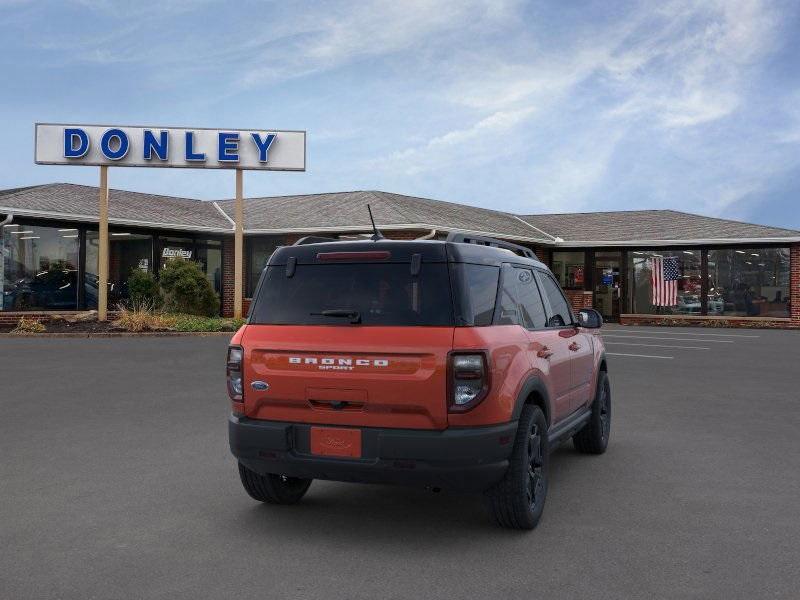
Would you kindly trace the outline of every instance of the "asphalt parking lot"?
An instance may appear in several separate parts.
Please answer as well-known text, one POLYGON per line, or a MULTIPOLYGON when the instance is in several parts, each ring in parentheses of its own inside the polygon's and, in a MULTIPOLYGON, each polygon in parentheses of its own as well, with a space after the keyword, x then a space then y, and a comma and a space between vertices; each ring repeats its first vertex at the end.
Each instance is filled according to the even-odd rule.
POLYGON ((224 357, 227 338, 0 339, 0 598, 192 598, 449 598, 798 598, 800 568, 800 331, 628 328, 611 326, 603 329, 608 348, 615 405, 610 451, 600 457, 584 457, 565 445, 553 455, 550 491, 543 520, 535 532, 521 533, 494 529, 484 514, 480 498, 402 488, 315 482, 303 503, 294 507, 265 507, 254 502, 243 492, 227 444, 224 357))

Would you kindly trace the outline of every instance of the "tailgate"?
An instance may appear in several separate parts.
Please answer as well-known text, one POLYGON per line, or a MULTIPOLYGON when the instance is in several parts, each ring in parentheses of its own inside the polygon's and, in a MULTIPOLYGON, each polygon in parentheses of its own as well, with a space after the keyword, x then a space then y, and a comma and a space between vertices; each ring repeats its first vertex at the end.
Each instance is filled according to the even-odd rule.
POLYGON ((447 428, 446 373, 447 356, 452 347, 453 327, 322 326, 248 325, 242 343, 245 350, 244 383, 245 414, 250 418, 306 423, 374 427, 429 429, 447 428), (264 391, 252 389, 252 381, 263 381, 270 387, 264 391))

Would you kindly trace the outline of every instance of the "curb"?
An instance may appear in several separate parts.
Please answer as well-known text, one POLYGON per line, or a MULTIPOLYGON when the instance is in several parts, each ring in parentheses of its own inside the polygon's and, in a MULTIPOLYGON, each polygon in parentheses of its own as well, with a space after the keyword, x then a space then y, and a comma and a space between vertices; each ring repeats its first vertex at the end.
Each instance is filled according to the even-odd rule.
POLYGON ((231 337, 237 332, 141 332, 137 333, 131 332, 85 332, 81 333, 77 332, 73 333, 68 332, 48 333, 23 333, 19 334, 5 333, 0 333, 0 339, 39 338, 120 338, 143 337, 220 337, 224 336, 231 337))

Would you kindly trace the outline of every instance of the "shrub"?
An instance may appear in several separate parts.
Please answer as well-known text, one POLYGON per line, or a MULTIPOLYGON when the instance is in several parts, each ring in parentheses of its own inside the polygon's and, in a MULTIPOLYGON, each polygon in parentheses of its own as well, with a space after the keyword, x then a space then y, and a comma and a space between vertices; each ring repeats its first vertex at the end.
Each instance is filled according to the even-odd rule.
POLYGON ((212 316, 218 313, 219 307, 219 301, 210 283, 198 263, 177 259, 171 259, 160 272, 160 283, 164 299, 164 307, 168 312, 181 313, 202 316, 212 316))
POLYGON ((36 333, 40 333, 45 332, 46 328, 38 319, 33 318, 21 317, 16 326, 11 332, 13 334, 36 333))
POLYGON ((133 270, 127 282, 129 294, 129 300, 132 306, 141 306, 145 304, 149 305, 154 309, 160 307, 163 301, 160 291, 159 285, 154 275, 147 271, 143 271, 137 268, 133 270))
POLYGON ((121 305, 119 308, 119 316, 114 322, 114 326, 130 332, 169 330, 173 324, 173 319, 155 311, 152 305, 145 302, 131 303, 130 308, 121 305))

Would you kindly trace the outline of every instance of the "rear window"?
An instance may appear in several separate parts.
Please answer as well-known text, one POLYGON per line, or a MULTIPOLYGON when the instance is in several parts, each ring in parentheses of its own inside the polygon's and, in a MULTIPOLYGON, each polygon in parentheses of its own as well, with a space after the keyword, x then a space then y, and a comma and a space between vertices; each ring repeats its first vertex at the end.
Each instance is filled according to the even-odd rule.
POLYGON ((287 277, 285 266, 279 265, 267 267, 250 318, 250 323, 285 325, 350 325, 352 317, 335 316, 337 312, 356 312, 362 325, 403 326, 448 326, 453 324, 450 288, 447 265, 443 263, 423 263, 418 275, 412 275, 409 263, 349 263, 345 264, 327 264, 297 265, 292 277, 287 277))

